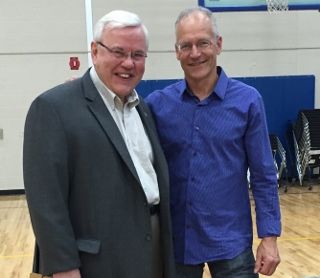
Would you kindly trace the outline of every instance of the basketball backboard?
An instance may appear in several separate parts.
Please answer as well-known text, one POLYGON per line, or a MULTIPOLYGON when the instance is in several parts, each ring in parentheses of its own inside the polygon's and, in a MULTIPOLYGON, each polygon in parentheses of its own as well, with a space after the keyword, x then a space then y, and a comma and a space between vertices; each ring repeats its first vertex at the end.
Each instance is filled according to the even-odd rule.
MULTIPOLYGON (((267 7, 266 0, 198 0, 198 5, 205 7, 211 10, 216 12, 231 11, 266 11, 267 7)), ((320 10, 320 0, 288 0, 288 4, 289 10, 320 10)))

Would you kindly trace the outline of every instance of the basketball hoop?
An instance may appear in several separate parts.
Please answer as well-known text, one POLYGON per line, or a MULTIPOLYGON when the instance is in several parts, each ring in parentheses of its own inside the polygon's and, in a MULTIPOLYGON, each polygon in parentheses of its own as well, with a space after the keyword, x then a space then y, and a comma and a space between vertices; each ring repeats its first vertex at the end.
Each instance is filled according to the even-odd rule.
POLYGON ((267 4, 267 8, 270 13, 286 11, 288 11, 288 0, 266 0, 267 4))

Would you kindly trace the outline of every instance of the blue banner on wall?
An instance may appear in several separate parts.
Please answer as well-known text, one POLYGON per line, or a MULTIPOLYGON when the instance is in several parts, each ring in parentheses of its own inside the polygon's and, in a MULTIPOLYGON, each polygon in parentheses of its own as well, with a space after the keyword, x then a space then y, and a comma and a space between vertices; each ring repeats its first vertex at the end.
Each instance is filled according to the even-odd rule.
MULTIPOLYGON (((299 110, 310 109, 314 109, 315 97, 315 75, 300 75, 298 76, 278 76, 234 78, 256 88, 260 93, 264 101, 269 132, 270 133, 277 135, 287 151, 288 169, 289 176, 295 176, 296 171, 295 168, 294 152, 291 140, 291 130, 292 124, 296 121, 299 110)), ((169 79, 165 80, 144 80, 140 82, 136 89, 139 94, 144 97, 151 93, 152 91, 164 88, 166 86, 178 81, 177 79, 169 79)))
MULTIPOLYGON (((205 7, 211 10, 216 12, 231 11, 266 11, 267 7, 266 0, 236 0, 238 1, 230 0, 198 0, 198 5, 205 7)), ((316 10, 320 10, 320 0, 288 0, 288 4, 289 10, 310 10, 314 9, 316 10)))

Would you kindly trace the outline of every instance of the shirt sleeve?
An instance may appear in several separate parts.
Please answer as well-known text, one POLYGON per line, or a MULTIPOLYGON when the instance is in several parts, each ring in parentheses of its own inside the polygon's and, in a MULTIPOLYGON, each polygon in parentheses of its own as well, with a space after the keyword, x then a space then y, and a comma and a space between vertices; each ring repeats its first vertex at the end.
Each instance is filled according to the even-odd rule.
POLYGON ((258 93, 257 96, 250 106, 248 117, 248 125, 245 137, 245 142, 248 159, 250 174, 250 183, 255 204, 256 216, 257 232, 260 239, 267 236, 279 236, 281 232, 280 210, 278 192, 278 184, 275 165, 274 164, 270 144, 263 101, 261 96, 258 93))

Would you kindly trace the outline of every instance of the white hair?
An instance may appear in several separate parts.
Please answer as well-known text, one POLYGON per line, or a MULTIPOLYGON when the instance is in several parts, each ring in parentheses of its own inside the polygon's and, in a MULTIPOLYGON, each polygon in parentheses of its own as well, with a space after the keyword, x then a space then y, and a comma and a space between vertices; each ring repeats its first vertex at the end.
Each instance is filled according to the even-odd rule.
POLYGON ((102 36, 103 31, 107 26, 113 28, 138 27, 141 27, 144 33, 146 39, 146 43, 148 47, 148 31, 146 27, 142 22, 138 15, 134 14, 134 13, 122 10, 114 10, 105 15, 101 18, 98 21, 95 25, 93 33, 93 39, 96 41, 100 41, 102 36))

